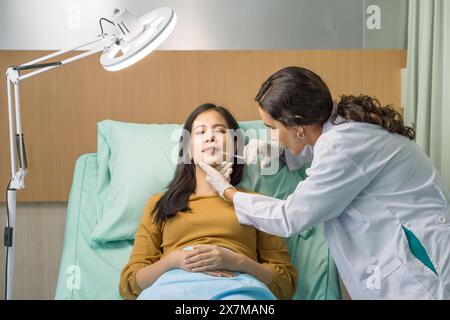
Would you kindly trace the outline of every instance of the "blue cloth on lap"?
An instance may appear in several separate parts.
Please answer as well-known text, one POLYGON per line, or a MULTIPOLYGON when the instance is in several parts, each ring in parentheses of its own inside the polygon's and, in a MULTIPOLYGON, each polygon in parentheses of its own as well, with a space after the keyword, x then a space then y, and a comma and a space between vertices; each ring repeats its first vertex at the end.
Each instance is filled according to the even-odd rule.
POLYGON ((238 295, 241 299, 256 300, 277 300, 271 292, 266 285, 251 275, 244 273, 236 273, 237 277, 217 277, 201 273, 188 272, 181 269, 173 269, 163 274, 149 287, 143 290, 137 299, 140 300, 219 300, 232 298, 237 300, 238 295))
MULTIPOLYGON (((265 284, 250 274, 237 272, 235 277, 217 277, 198 272, 190 272, 180 269, 172 269, 159 277, 152 285, 141 292, 137 299, 140 300, 224 300, 231 299, 236 300, 240 299, 245 300, 276 300, 276 298, 265 284)), ((192 249, 189 247, 184 250, 192 249)))

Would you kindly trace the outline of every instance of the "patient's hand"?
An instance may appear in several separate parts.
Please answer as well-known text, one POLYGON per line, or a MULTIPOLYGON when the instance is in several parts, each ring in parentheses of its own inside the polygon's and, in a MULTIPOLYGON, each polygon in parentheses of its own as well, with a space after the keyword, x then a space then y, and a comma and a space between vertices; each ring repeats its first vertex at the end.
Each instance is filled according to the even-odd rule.
MULTIPOLYGON (((178 268, 187 271, 192 272, 192 270, 191 269, 187 267, 186 262, 188 254, 192 251, 181 250, 177 250, 170 253, 166 256, 170 269, 178 268)), ((225 270, 212 270, 203 272, 204 273, 212 276, 221 277, 232 277, 236 276, 235 274, 229 271, 225 270)))
POLYGON ((232 251, 218 246, 206 245, 200 245, 198 246, 194 246, 192 251, 190 251, 185 257, 186 260, 185 265, 191 272, 201 272, 223 270, 236 271, 240 271, 240 265, 242 264, 243 256, 232 251))
POLYGON ((187 267, 186 262, 186 256, 188 255, 189 251, 183 250, 177 250, 169 253, 166 258, 168 259, 169 268, 172 269, 177 269, 175 268, 181 269, 187 271, 192 271, 187 267))
POLYGON ((233 272, 225 270, 216 270, 212 271, 205 271, 202 273, 209 275, 219 277, 234 277, 237 275, 233 273, 233 272))

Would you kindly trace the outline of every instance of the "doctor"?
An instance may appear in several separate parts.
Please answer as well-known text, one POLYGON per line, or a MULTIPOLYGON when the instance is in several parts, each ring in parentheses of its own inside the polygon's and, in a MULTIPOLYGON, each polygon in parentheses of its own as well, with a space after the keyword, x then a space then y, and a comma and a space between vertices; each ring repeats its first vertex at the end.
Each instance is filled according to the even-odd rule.
MULTIPOLYGON (((334 105, 329 89, 319 76, 309 70, 298 67, 287 67, 275 73, 264 82, 256 98, 261 118, 267 127, 278 132, 279 141, 286 149, 285 156, 290 169, 300 166, 304 161, 313 160, 307 172, 308 178, 300 182, 293 194, 284 200, 237 191, 222 174, 206 164, 201 164, 211 185, 224 199, 233 202, 238 220, 242 224, 252 225, 265 232, 286 237, 323 223, 329 247, 345 285, 353 299, 450 299, 450 229, 449 194, 432 162, 413 141, 415 134, 414 129, 403 125, 402 116, 390 107, 382 107, 377 100, 368 96, 344 96, 334 105)), ((264 142, 252 141, 243 153, 249 157, 257 150, 267 164, 264 142)))

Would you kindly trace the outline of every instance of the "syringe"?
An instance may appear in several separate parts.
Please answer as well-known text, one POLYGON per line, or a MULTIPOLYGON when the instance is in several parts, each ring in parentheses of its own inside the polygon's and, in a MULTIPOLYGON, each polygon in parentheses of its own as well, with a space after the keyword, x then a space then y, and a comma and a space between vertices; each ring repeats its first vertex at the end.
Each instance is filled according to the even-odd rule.
POLYGON ((228 156, 230 156, 230 155, 236 158, 241 159, 245 161, 246 160, 245 157, 239 155, 227 153, 228 152, 224 152, 222 153, 228 156))

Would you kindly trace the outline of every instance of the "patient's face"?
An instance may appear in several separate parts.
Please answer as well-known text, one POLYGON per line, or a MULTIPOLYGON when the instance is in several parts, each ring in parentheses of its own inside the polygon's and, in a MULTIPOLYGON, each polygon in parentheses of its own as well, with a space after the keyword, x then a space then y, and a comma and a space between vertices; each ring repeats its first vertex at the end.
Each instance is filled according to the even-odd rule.
MULTIPOLYGON (((229 148, 232 144, 232 139, 226 120, 217 112, 213 110, 209 110, 199 114, 193 124, 191 134, 190 153, 191 157, 196 164, 202 161, 210 165, 215 165, 221 163, 227 156, 223 153, 227 151, 227 145, 229 148)), ((232 152, 229 149, 228 152, 232 152)))

